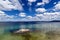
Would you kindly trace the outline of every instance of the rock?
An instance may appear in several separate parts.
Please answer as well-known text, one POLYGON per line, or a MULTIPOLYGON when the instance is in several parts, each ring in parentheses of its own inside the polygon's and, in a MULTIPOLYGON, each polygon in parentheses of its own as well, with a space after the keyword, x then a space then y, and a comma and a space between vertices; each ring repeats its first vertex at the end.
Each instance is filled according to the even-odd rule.
POLYGON ((30 30, 28 29, 20 29, 14 32, 15 33, 21 33, 30 32, 30 30))

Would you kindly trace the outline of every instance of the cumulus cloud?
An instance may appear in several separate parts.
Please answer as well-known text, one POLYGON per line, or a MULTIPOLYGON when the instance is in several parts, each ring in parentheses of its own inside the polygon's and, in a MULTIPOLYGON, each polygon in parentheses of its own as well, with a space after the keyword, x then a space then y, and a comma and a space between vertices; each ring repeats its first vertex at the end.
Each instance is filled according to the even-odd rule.
POLYGON ((28 2, 36 2, 36 0, 28 0, 28 2))
POLYGON ((55 10, 60 10, 60 1, 54 6, 55 8, 55 10))
MULTIPOLYGON (((59 12, 60 8, 60 0, 57 4, 56 1, 54 4, 56 5, 50 9, 47 9, 47 10, 43 8, 44 9, 37 8, 36 11, 37 13, 40 12, 40 13, 42 12, 44 13, 42 14, 36 14, 36 18, 37 16, 40 20, 41 21, 49 21, 56 20, 60 20, 60 10, 59 12), (47 11, 50 10, 50 12, 47 11), (37 12, 37 10, 38 10, 38 11, 37 12), (42 11, 41 12, 41 10, 42 10, 42 11), (43 10, 44 10, 45 11, 43 11, 43 10), (52 12, 53 11, 55 12, 52 12)), ((37 3, 37 5, 40 5, 45 4, 43 2, 41 3, 37 3)), ((47 3, 49 3, 48 0, 47 3)))
POLYGON ((26 16, 26 17, 21 20, 23 21, 49 21, 56 20, 60 19, 60 12, 46 12, 43 14, 34 14, 37 16, 26 16))
POLYGON ((18 1, 20 0, 12 0, 14 1, 10 0, 13 5, 15 5, 15 7, 19 10, 23 10, 22 4, 18 1))
POLYGON ((53 13, 49 12, 45 12, 44 14, 36 14, 36 15, 40 20, 41 21, 48 21, 57 20, 59 18, 60 20, 60 12, 51 12, 53 13))
POLYGON ((2 11, 0 11, 0 16, 2 16, 7 15, 2 11))
POLYGON ((37 6, 44 5, 44 3, 43 2, 39 2, 38 1, 37 6))
POLYGON ((11 15, 7 15, 5 12, 1 11, 0 12, 0 21, 9 21, 13 19, 14 19, 15 16, 11 15))
POLYGON ((31 19, 33 17, 31 16, 27 16, 28 19, 31 19))
POLYGON ((17 21, 49 21, 56 20, 60 20, 60 12, 45 12, 42 14, 35 14, 35 16, 26 16, 26 14, 24 13, 21 13, 20 16, 21 17, 24 17, 22 19, 18 18, 20 19, 17 19, 17 21), (22 14, 22 16, 21 15, 22 14))
POLYGON ((28 0, 28 4, 31 6, 33 2, 36 2, 38 0, 28 0))
MULTIPOLYGON (((3 1, 4 0, 0 0, 0 14, 0 21, 49 21, 56 20, 60 20, 60 12, 55 11, 58 10, 60 10, 60 2, 56 3, 53 4, 56 4, 54 7, 55 12, 49 12, 44 8, 37 8, 35 9, 36 13, 35 16, 29 16, 31 15, 27 16, 26 13, 22 12, 18 14, 18 17, 20 18, 14 18, 17 16, 12 15, 8 15, 4 12, 4 11, 8 11, 13 10, 11 9, 15 10, 19 10, 22 11, 23 9, 22 5, 20 4, 18 0, 9 0, 11 1, 7 0, 3 1), (1 11, 1 10, 5 10, 3 11, 1 11), (43 14, 40 14, 41 13, 43 14), (22 19, 21 20, 21 18, 22 18, 22 19)), ((50 2, 50 0, 42 0, 42 2, 37 3, 38 6, 43 4, 43 5, 50 2)), ((38 0, 28 0, 29 4, 30 2, 30 7, 32 2, 36 2, 38 0)))
POLYGON ((52 0, 42 0, 43 3, 48 3, 52 0))
POLYGON ((38 8, 34 11, 39 12, 45 12, 47 10, 44 8, 38 8))
MULTIPOLYGON (((38 2, 37 5, 38 6, 46 4, 50 2, 52 0, 42 0, 42 2, 38 2)), ((28 0, 29 5, 33 5, 30 3, 38 1, 36 0, 28 0)))
MULTIPOLYGON (((13 21, 49 21, 56 20, 60 20, 60 12, 46 12, 43 14, 35 14, 35 16, 26 16, 26 14, 24 13, 20 13, 20 17, 24 17, 21 19, 22 18, 17 18, 14 20, 15 19, 11 19, 13 21)), ((9 21, 11 16, 9 18, 8 17, 9 21)), ((15 16, 11 17, 13 18, 15 16)))
POLYGON ((19 12, 19 16, 22 17, 26 17, 26 13, 21 12, 20 14, 19 12))
POLYGON ((37 5, 38 6, 47 4, 52 0, 42 0, 42 2, 38 2, 37 5))
POLYGON ((43 14, 36 14, 37 17, 43 16, 43 14))
POLYGON ((7 0, 0 0, 0 10, 8 10, 6 11, 14 9, 15 10, 23 10, 23 8, 21 4, 20 4, 18 0, 9 0, 11 1, 7 0))
MULTIPOLYGON (((15 10, 23 11, 23 9, 22 4, 18 1, 20 0, 0 0, 0 21, 16 21, 15 17, 16 18, 17 17, 13 15, 9 15, 6 13, 4 11, 8 11, 15 10), (2 10, 3 10, 3 11, 2 11, 2 10)), ((19 14, 22 18, 23 17, 26 16, 22 13, 21 15, 19 14)))

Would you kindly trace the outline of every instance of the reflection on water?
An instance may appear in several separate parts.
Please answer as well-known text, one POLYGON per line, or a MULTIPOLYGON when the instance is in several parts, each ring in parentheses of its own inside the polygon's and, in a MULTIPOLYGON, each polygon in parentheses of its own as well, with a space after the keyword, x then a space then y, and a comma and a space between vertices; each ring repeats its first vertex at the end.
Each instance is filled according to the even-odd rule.
POLYGON ((8 32, 10 30, 23 28, 28 28, 34 30, 38 30, 47 31, 56 30, 60 29, 60 22, 47 22, 45 23, 34 23, 36 24, 30 23, 25 23, 27 24, 23 23, 0 23, 0 34, 5 33, 3 32, 8 32))

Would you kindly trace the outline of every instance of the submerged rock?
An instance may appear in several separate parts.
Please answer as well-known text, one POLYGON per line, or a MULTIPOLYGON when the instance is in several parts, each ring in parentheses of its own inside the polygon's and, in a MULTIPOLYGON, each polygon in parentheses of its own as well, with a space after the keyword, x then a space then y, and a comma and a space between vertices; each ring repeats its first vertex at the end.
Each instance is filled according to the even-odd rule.
POLYGON ((15 33, 23 33, 30 32, 30 30, 28 29, 20 29, 14 32, 15 33))

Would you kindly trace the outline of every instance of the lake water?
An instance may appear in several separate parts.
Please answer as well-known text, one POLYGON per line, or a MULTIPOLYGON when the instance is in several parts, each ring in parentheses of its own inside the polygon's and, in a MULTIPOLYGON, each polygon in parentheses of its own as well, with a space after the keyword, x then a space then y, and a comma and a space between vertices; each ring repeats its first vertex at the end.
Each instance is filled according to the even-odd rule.
POLYGON ((0 23, 0 34, 1 34, 5 32, 9 32, 10 30, 14 30, 23 28, 27 28, 31 30, 41 30, 39 31, 43 30, 41 31, 46 31, 59 30, 60 28, 60 22, 47 22, 35 23, 25 23, 13 22, 9 22, 11 23, 8 22, 6 23, 0 23))

